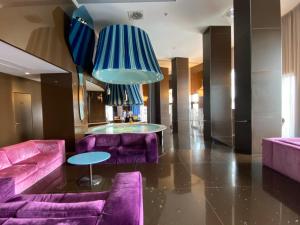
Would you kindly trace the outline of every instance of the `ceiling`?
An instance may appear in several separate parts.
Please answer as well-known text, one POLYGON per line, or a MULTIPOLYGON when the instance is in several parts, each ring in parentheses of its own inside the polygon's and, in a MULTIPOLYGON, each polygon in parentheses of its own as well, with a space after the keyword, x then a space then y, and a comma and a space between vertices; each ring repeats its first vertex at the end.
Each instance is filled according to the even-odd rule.
POLYGON ((292 9, 298 4, 300 3, 300 0, 281 0, 281 14, 283 15, 285 14, 292 9))
POLYGON ((87 91, 96 92, 103 92, 105 91, 102 87, 91 82, 87 80, 86 83, 86 89, 87 91))
POLYGON ((85 2, 85 5, 95 22, 97 30, 106 25, 119 23, 124 24, 132 24, 143 28, 149 35, 158 59, 163 60, 175 57, 188 57, 191 61, 200 63, 202 60, 202 38, 201 31, 209 25, 229 25, 230 21, 224 14, 232 5, 232 0, 182 0, 159 2, 146 2, 140 3, 136 2, 128 3, 108 3, 104 4, 98 3, 86 3, 89 2, 96 2, 96 0, 77 0, 77 4, 85 2), (137 10, 143 12, 144 18, 140 20, 130 20, 128 16, 128 12, 137 10))
POLYGON ((36 75, 48 73, 66 73, 68 72, 43 60, 30 54, 7 43, 0 40, 0 72, 22 77, 35 80, 39 79, 39 76, 36 75))
MULTIPOLYGON (((162 0, 112 0, 118 3, 102 3, 105 2, 112 2, 107 0, 73 0, 77 6, 85 5, 91 15, 95 21, 97 33, 104 25, 120 23, 121 24, 130 24, 138 26, 146 30, 149 35, 158 59, 164 61, 174 57, 188 57, 193 64, 202 62, 202 33, 206 27, 212 25, 232 25, 232 19, 225 15, 233 4, 233 0, 178 0, 174 1, 162 0), (130 20, 127 13, 132 11, 142 11, 144 17, 140 20, 130 20)), ((282 6, 282 12, 285 13, 295 6, 300 0, 281 0, 282 6)))

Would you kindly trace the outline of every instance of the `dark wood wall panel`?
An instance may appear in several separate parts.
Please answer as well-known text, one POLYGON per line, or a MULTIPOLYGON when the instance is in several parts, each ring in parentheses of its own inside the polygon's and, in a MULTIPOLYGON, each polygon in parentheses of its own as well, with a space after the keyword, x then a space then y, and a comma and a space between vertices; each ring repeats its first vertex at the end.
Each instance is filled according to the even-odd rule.
POLYGON ((44 74, 41 76, 42 94, 42 98, 44 135, 45 139, 62 139, 66 141, 66 149, 69 151, 74 151, 75 137, 73 105, 73 99, 72 78, 71 74, 44 74))
POLYGON ((88 117, 89 123, 93 123, 104 122, 106 121, 105 108, 104 98, 105 98, 104 92, 88 92, 88 117), (102 103, 100 99, 99 99, 102 94, 102 98, 103 100, 102 103))
POLYGON ((19 142, 16 132, 16 122, 14 116, 13 93, 22 93, 31 95, 32 119, 32 133, 28 135, 28 139, 43 139, 43 118, 41 100, 41 86, 39 82, 29 80, 13 76, 6 74, 0 73, 0 125, 1 123, 0 132, 0 147, 3 146, 14 144, 19 142))

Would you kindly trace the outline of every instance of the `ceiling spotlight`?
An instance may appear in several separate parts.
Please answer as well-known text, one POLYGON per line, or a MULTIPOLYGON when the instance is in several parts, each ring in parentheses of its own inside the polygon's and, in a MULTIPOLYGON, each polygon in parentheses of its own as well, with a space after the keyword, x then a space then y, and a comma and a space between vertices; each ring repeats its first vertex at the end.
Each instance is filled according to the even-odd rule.
POLYGON ((144 15, 143 16, 143 11, 141 10, 137 10, 139 11, 130 11, 128 12, 128 16, 129 20, 139 20, 143 19, 144 15))

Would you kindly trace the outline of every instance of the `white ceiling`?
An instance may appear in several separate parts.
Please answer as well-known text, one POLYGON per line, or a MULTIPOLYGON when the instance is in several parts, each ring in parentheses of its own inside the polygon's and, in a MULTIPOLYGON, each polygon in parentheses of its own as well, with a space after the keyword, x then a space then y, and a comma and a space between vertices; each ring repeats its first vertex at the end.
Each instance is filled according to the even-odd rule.
MULTIPOLYGON (((176 0, 176 2, 164 2, 122 3, 116 3, 98 4, 92 3, 84 4, 95 21, 97 31, 102 27, 106 25, 119 23, 124 24, 132 24, 140 27, 147 31, 149 35, 158 59, 168 59, 174 57, 189 57, 191 61, 202 62, 202 38, 201 31, 209 25, 226 25, 230 24, 228 20, 224 15, 227 10, 232 6, 232 0, 176 0), (135 10, 143 11, 144 19, 136 21, 129 20, 127 12, 135 10)), ((83 0, 77 2, 85 2, 83 0)))
POLYGON ((298 4, 300 3, 300 0, 281 0, 281 14, 283 15, 285 14, 292 9, 298 4))
POLYGON ((87 80, 86 83, 86 89, 87 91, 96 92, 101 92, 105 91, 103 88, 98 85, 95 84, 87 80))
POLYGON ((30 79, 37 80, 38 76, 35 75, 46 73, 66 73, 68 72, 43 60, 32 55, 24 51, 2 41, 0 41, 0 72, 22 77, 30 79))
MULTIPOLYGON (((132 24, 140 27, 147 31, 150 37, 158 59, 163 60, 169 59, 175 57, 188 57, 192 63, 198 63, 202 62, 202 36, 201 32, 208 26, 213 25, 230 25, 233 21, 224 14, 233 6, 233 0, 176 0, 176 2, 169 1, 163 2, 154 1, 150 2, 133 2, 133 0, 127 0, 128 3, 93 3, 100 0, 72 0, 78 5, 83 5, 77 3, 84 3, 95 22, 97 32, 105 25, 120 23, 123 24, 132 24), (128 18, 128 12, 136 10, 143 11, 144 16, 143 20, 133 21, 128 18)), ((300 0, 281 0, 282 6, 282 12, 285 13, 296 5, 300 0)))

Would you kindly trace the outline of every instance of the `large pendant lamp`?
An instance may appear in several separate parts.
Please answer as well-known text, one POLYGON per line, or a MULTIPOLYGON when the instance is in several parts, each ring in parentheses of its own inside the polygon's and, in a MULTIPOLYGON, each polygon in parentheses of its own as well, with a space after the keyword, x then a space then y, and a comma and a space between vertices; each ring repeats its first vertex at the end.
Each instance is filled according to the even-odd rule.
POLYGON ((143 101, 142 97, 140 93, 140 88, 138 84, 132 85, 122 85, 112 84, 108 84, 106 85, 106 89, 105 104, 108 105, 114 106, 131 105, 142 105, 143 101))
POLYGON ((163 78, 161 71, 149 38, 146 32, 138 27, 127 25, 111 25, 102 29, 99 35, 96 57, 95 56, 93 75, 96 79, 107 83, 118 84, 132 84, 153 83, 162 80, 163 78))
POLYGON ((72 20, 70 26, 70 30, 68 39, 70 48, 74 63, 79 66, 80 66, 88 71, 92 71, 93 67, 93 62, 92 62, 95 43, 95 39, 94 26, 93 21, 85 7, 81 6, 73 12, 72 16, 72 20))

